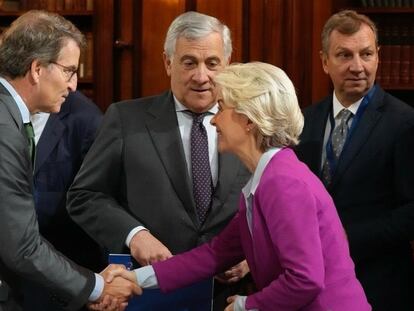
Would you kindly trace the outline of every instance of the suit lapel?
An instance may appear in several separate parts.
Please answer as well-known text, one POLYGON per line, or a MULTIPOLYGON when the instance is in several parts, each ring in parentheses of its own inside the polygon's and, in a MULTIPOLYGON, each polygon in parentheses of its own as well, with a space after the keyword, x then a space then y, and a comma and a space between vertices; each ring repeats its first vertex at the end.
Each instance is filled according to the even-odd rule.
POLYGON ((322 158, 322 152, 325 147, 324 143, 324 139, 326 127, 326 123, 328 119, 328 116, 332 108, 332 96, 330 96, 314 108, 312 107, 316 111, 312 111, 306 121, 309 125, 311 130, 307 131, 308 136, 303 138, 310 145, 303 148, 307 148, 306 153, 308 158, 308 162, 310 169, 314 172, 316 172, 319 177, 321 176, 322 158))
POLYGON ((63 134, 66 128, 65 124, 60 120, 66 113, 62 114, 60 113, 58 114, 50 114, 49 118, 42 133, 40 138, 36 147, 35 169, 34 173, 35 175, 46 160, 59 141, 63 134))
POLYGON ((380 89, 378 89, 377 92, 371 102, 366 109, 352 135, 345 149, 341 155, 334 175, 330 187, 334 187, 337 182, 341 178, 348 167, 352 162, 366 143, 370 136, 378 121, 382 115, 380 111, 379 112, 379 107, 383 105, 383 100, 384 92, 380 89))
POLYGON ((181 137, 179 131, 177 118, 172 94, 169 92, 159 99, 159 102, 151 106, 148 110, 149 118, 145 124, 151 137, 154 145, 173 186, 177 194, 194 223, 198 223, 197 217, 195 211, 195 205, 192 194, 191 185, 187 171, 187 167, 181 137))

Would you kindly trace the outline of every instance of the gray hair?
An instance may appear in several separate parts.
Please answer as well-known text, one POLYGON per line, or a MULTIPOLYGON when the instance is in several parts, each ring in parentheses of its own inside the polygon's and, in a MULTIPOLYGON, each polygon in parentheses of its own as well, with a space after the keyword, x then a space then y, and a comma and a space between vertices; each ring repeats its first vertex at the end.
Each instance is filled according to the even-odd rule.
POLYGON ((14 21, 8 29, 4 32, 0 38, 0 75, 14 79, 18 77, 22 77, 28 72, 33 61, 38 60, 42 65, 46 65, 57 60, 62 48, 68 40, 74 40, 81 50, 86 45, 84 35, 72 23, 61 16, 57 14, 44 11, 32 10, 22 15, 14 21))
POLYGON ((355 11, 351 10, 343 10, 333 15, 329 18, 325 24, 321 34, 322 48, 322 52, 326 54, 328 53, 330 42, 330 35, 332 31, 336 30, 340 33, 346 35, 351 35, 359 31, 363 23, 370 27, 374 34, 376 46, 378 46, 378 38, 377 29, 375 24, 370 18, 363 14, 359 14, 355 11))
POLYGON ((164 45, 164 52, 170 60, 175 51, 176 43, 177 39, 181 37, 191 40, 196 40, 205 37, 210 34, 215 32, 220 34, 223 40, 224 54, 227 61, 230 57, 232 52, 232 45, 231 36, 229 28, 217 19, 217 18, 196 12, 190 11, 180 15, 173 21, 168 29, 164 45))
POLYGON ((257 139, 259 146, 262 151, 266 151, 271 147, 277 147, 294 146, 298 144, 300 135, 302 131, 304 123, 304 119, 299 106, 295 90, 293 84, 283 70, 270 64, 258 62, 252 62, 244 64, 232 64, 228 66, 215 77, 215 82, 221 89, 225 106, 233 107, 237 113, 244 114, 257 128, 257 139))

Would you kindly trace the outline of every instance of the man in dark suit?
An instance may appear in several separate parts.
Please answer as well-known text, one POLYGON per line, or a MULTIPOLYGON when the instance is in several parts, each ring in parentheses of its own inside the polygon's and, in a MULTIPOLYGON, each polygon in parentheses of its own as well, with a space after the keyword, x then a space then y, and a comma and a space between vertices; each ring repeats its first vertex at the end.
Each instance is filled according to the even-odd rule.
POLYGON ((20 310, 25 298, 21 286, 28 280, 51 290, 51 298, 62 309, 73 310, 90 301, 95 301, 107 294, 125 301, 133 291, 140 292, 135 286, 126 280, 118 279, 116 284, 106 284, 100 275, 77 265, 60 254, 40 236, 34 207, 33 192, 33 169, 34 149, 33 132, 28 115, 41 111, 54 113, 59 112, 61 106, 68 93, 76 89, 76 73, 79 60, 80 48, 84 46, 84 37, 74 25, 59 15, 40 11, 30 11, 17 18, 2 35, 0 45, 0 231, 0 310, 20 310))
POLYGON ((410 242, 414 237, 414 109, 387 93, 374 83, 378 62, 377 32, 375 26, 369 18, 352 11, 343 11, 332 16, 326 23, 322 33, 322 64, 325 72, 330 75, 334 88, 333 94, 319 103, 305 110, 305 125, 297 152, 300 158, 322 179, 333 198, 342 221, 350 244, 351 254, 356 267, 356 273, 374 310, 414 310, 414 269, 410 242))
MULTIPOLYGON (((102 126, 68 194, 68 210, 74 220, 103 246, 116 253, 130 252, 140 265, 146 265, 185 251, 211 239, 225 226, 235 213, 241 189, 249 177, 249 173, 235 157, 229 154, 218 155, 216 141, 217 133, 209 121, 217 110, 216 101, 216 90, 212 80, 215 74, 229 63, 232 48, 229 29, 215 18, 194 12, 188 12, 177 17, 168 30, 164 48, 164 61, 166 70, 171 79, 171 90, 156 96, 117 103, 110 106, 105 115, 102 126), (206 113, 202 122, 208 141, 207 161, 209 166, 208 176, 203 180, 207 184, 211 181, 213 190, 210 196, 205 219, 199 217, 193 190, 195 178, 192 171, 195 164, 192 159, 190 138, 194 115, 206 113)), ((244 272, 235 278, 244 276, 244 272)))
MULTIPOLYGON (((68 216, 66 208, 66 193, 81 165, 83 160, 93 141, 102 117, 102 113, 97 106, 81 93, 76 91, 70 93, 62 105, 60 110, 57 114, 41 113, 34 114, 30 118, 35 132, 36 148, 36 153, 34 173, 34 190, 35 206, 41 235, 59 251, 78 264, 95 271, 101 271, 106 265, 106 260, 102 251, 98 244, 91 238, 68 216)), ((24 309, 28 311, 40 310, 42 311, 55 310, 56 306, 49 300, 49 293, 43 288, 26 281, 26 296, 24 309)))

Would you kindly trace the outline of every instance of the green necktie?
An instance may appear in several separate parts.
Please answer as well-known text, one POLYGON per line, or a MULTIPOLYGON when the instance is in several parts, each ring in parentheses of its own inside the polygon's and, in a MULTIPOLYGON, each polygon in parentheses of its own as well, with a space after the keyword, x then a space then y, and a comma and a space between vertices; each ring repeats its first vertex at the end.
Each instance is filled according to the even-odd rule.
POLYGON ((32 165, 34 164, 35 154, 35 136, 33 127, 31 122, 27 123, 24 123, 24 126, 28 137, 28 141, 29 151, 31 159, 32 165))

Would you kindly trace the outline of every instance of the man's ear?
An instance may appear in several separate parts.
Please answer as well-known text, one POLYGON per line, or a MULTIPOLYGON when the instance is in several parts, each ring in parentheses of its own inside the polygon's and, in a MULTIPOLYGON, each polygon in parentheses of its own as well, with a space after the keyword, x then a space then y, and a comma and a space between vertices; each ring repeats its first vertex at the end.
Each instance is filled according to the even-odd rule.
POLYGON ((171 76, 171 67, 172 59, 171 61, 170 56, 169 58, 165 52, 163 54, 163 60, 166 72, 169 77, 171 76))
POLYGON ((44 69, 44 67, 42 67, 39 61, 40 60, 33 60, 30 67, 29 76, 32 82, 36 84, 39 83, 40 77, 44 69))
POLYGON ((330 74, 329 73, 327 62, 328 58, 327 54, 322 51, 319 52, 320 56, 323 69, 326 74, 330 74))

